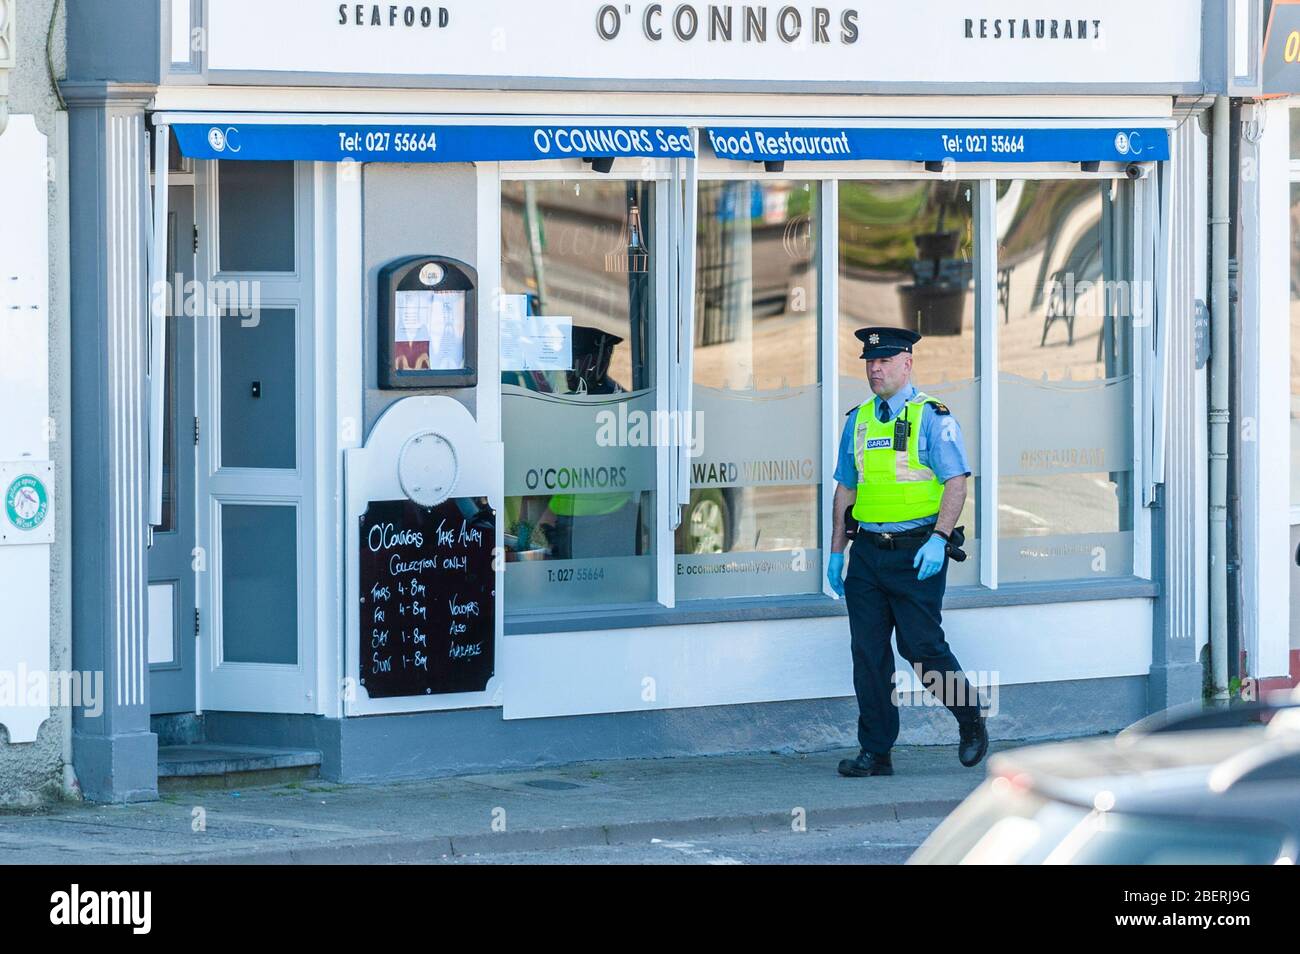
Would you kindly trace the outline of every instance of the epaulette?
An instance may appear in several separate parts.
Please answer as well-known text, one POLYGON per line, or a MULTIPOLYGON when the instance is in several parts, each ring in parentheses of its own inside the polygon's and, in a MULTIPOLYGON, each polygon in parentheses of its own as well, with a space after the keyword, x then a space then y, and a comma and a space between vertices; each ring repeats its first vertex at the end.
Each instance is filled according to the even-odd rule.
POLYGON ((935 399, 930 399, 925 402, 931 406, 936 414, 945 415, 950 415, 951 413, 950 409, 943 403, 935 399))

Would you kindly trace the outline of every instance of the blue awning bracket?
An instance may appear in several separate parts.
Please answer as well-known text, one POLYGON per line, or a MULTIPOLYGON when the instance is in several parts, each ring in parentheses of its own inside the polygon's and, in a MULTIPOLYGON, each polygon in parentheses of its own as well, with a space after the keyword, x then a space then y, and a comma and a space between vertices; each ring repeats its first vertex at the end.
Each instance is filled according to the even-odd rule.
POLYGON ((721 159, 771 163, 794 161, 872 160, 918 162, 935 171, 955 162, 1071 163, 1164 161, 1169 158, 1169 131, 1161 127, 1036 128, 976 127, 919 127, 879 128, 829 127, 709 127, 707 132, 714 154, 721 159))
POLYGON ((223 118, 210 121, 176 123, 171 126, 182 155, 193 159, 391 162, 408 163, 518 161, 573 159, 592 161, 622 158, 693 158, 691 133, 686 126, 582 124, 516 125, 334 123, 330 124, 243 122, 223 118))

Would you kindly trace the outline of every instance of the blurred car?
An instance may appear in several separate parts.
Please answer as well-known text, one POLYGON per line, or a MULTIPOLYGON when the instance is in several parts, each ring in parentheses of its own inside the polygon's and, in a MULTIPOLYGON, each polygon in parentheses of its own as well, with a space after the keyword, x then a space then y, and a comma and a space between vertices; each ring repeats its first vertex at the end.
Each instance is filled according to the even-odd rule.
POLYGON ((679 554, 718 554, 732 551, 736 537, 736 525, 741 488, 728 486, 692 488, 689 504, 683 512, 682 521, 676 532, 675 552, 679 554))
POLYGON ((940 824, 910 858, 907 864, 1294 864, 1300 850, 1300 694, 1286 699, 1202 711, 1161 713, 1133 725, 1114 737, 1037 745, 996 754, 989 759, 988 779, 940 824))

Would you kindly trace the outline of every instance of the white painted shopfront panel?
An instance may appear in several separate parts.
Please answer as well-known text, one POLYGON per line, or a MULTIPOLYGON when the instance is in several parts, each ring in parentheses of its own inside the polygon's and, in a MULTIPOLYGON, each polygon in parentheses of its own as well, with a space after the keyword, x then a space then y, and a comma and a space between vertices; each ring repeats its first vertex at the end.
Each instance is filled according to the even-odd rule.
MULTIPOLYGON (((817 618, 507 636, 502 639, 502 667, 508 675, 504 685, 504 718, 513 719, 840 697, 853 695, 848 623, 844 617, 817 618)), ((992 607, 952 611, 944 615, 947 639, 968 673, 994 673, 998 685, 1147 675, 1151 662, 1151 600, 1136 598, 1101 602, 992 607)), ((898 658, 899 672, 915 683, 911 670, 898 658)))

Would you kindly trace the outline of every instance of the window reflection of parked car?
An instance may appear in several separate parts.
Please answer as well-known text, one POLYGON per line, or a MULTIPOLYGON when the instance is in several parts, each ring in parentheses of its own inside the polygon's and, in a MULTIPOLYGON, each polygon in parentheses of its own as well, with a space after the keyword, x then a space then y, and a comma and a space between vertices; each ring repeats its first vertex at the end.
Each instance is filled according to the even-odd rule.
POLYGON ((717 554, 731 551, 735 543, 740 487, 707 487, 692 489, 689 505, 682 513, 682 521, 676 533, 676 552, 680 554, 717 554))
POLYGON ((918 864, 1294 864, 1300 844, 1300 695, 1297 691, 1288 702, 1244 705, 1183 715, 1163 713, 1130 727, 1116 737, 1037 745, 996 754, 989 760, 989 778, 933 831, 907 863, 918 864))

